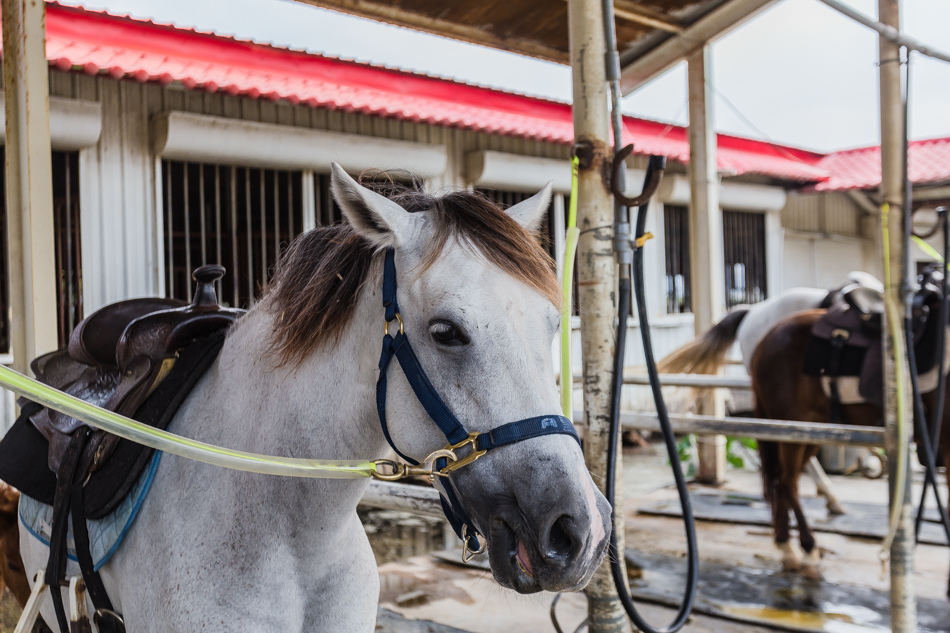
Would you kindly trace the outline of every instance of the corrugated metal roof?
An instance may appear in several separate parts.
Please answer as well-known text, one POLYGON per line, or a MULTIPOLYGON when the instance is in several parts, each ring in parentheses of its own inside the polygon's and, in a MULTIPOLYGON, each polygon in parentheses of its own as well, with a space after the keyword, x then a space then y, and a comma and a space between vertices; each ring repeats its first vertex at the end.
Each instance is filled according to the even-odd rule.
MULTIPOLYGON (((829 191, 877 188, 881 182, 881 152, 879 146, 869 147, 832 153, 823 157, 818 164, 830 174, 830 178, 817 184, 814 190, 829 191)), ((910 141, 908 149, 909 177, 913 184, 932 183, 950 180, 950 138, 910 141)))
MULTIPOLYGON (((522 95, 251 42, 53 3, 47 6, 47 53, 52 65, 62 70, 81 70, 93 74, 105 72, 116 78, 133 78, 140 81, 181 82, 185 87, 289 102, 522 137, 567 144, 574 140, 570 105, 522 95)), ((748 139, 719 135, 719 168, 733 174, 758 173, 798 182, 814 182, 828 176, 814 165, 821 155, 748 139)), ((627 136, 640 154, 658 153, 682 162, 688 161, 689 149, 685 128, 626 117, 627 136)))
MULTIPOLYGON (((127 78, 165 83, 179 82, 187 88, 302 104, 566 144, 573 142, 571 105, 438 78, 349 61, 141 20, 50 3, 47 12, 47 52, 51 65, 62 70, 80 70, 92 74, 107 73, 116 79, 127 78)), ((795 182, 816 183, 816 189, 827 190, 875 187, 880 181, 880 148, 868 148, 825 155, 761 141, 720 134, 718 138, 718 167, 731 175, 760 174, 795 182)), ((660 154, 683 163, 689 160, 689 144, 685 127, 625 116, 626 140, 633 143, 638 154, 660 154)), ((911 176, 915 183, 950 179, 950 138, 911 143, 911 176)))

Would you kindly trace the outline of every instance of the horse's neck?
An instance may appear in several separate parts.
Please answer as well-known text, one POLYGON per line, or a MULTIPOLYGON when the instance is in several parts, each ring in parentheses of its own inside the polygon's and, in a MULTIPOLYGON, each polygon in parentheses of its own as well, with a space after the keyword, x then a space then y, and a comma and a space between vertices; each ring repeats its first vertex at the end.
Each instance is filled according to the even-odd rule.
POLYGON ((375 373, 381 341, 379 322, 383 313, 378 296, 367 290, 357 303, 351 322, 335 344, 326 344, 307 356, 301 364, 280 366, 271 348, 271 333, 275 316, 263 307, 257 307, 247 314, 228 337, 203 396, 212 411, 228 412, 220 418, 222 437, 235 438, 231 445, 245 450, 318 459, 364 459, 379 457, 386 445, 375 414, 375 373))

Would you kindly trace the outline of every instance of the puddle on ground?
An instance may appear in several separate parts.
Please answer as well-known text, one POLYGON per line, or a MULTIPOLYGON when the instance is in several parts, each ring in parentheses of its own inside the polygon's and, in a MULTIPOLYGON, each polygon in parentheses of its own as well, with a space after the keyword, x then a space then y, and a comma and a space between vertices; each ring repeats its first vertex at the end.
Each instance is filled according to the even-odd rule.
POLYGON ((719 608, 723 614, 742 620, 751 620, 765 624, 779 627, 812 631, 826 631, 830 633, 865 633, 872 632, 876 633, 885 629, 865 626, 855 623, 854 618, 846 613, 841 613, 827 610, 822 612, 789 610, 757 605, 742 605, 720 604, 719 608))
MULTIPOLYGON (((819 633, 881 633, 890 630, 889 593, 868 587, 829 583, 819 580, 804 579, 801 575, 740 566, 700 562, 698 594, 695 605, 698 612, 789 630, 819 633)), ((640 568, 642 575, 631 579, 631 587, 636 598, 671 605, 679 605, 685 583, 685 560, 654 553, 627 551, 628 566, 640 568)), ((944 600, 917 598, 918 633, 950 633, 950 605, 944 600)))

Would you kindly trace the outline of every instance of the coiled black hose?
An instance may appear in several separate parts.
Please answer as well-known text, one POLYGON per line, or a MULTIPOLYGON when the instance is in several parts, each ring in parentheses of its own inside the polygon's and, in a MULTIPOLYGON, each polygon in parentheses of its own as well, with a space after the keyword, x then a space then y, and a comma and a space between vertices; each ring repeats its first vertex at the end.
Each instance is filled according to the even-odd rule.
MULTIPOLYGON (((619 597, 628 615, 637 628, 646 633, 673 633, 684 626, 692 610, 698 582, 698 548, 692 506, 679 458, 674 435, 661 389, 653 348, 646 306, 643 275, 643 249, 638 247, 634 251, 632 268, 641 335, 648 374, 659 421, 672 469, 682 509, 687 543, 687 580, 684 598, 676 617, 667 629, 657 629, 647 623, 639 613, 627 589, 621 562, 623 553, 617 551, 617 537, 612 519, 609 552, 612 574, 619 597)), ((606 496, 612 508, 616 514, 615 492, 616 464, 620 434, 620 410, 627 323, 630 313, 631 285, 629 276, 621 275, 618 297, 618 321, 613 373, 611 418, 606 476, 606 496)), ((636 240, 644 235, 649 201, 639 207, 635 235, 636 240)), ((644 182, 649 182, 655 170, 665 168, 665 158, 651 155, 644 182)))

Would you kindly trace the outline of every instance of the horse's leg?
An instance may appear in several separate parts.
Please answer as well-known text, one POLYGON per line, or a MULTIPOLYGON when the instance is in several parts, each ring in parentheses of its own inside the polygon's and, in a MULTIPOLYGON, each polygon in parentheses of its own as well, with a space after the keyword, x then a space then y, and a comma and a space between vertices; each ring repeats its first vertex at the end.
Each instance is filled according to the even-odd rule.
POLYGON ((789 504, 784 484, 783 454, 787 446, 776 442, 761 441, 758 445, 760 455, 763 485, 763 495, 770 507, 774 532, 774 540, 777 547, 782 553, 782 564, 784 569, 794 571, 799 569, 801 565, 801 558, 790 538, 789 504))
POLYGON ((790 445, 787 476, 786 483, 788 487, 787 494, 791 508, 795 515, 799 533, 799 540, 805 555, 802 567, 802 572, 805 577, 816 579, 820 578, 820 551, 816 544, 815 538, 808 524, 800 502, 799 489, 799 481, 805 465, 818 450, 815 446, 796 444, 798 445, 790 445))

